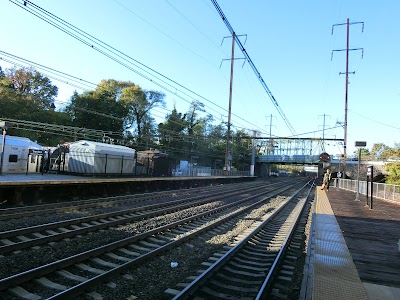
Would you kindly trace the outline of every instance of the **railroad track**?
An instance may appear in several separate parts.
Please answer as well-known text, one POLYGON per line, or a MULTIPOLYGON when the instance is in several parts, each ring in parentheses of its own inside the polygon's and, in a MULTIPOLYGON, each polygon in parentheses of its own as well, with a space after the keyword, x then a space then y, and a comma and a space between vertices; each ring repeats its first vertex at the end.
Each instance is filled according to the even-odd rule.
MULTIPOLYGON (((233 190, 222 189, 217 192, 211 193, 202 193, 198 196, 184 197, 184 199, 165 202, 107 213, 72 219, 33 226, 2 232, 0 232, 0 255, 15 251, 37 246, 96 231, 111 228, 145 219, 152 218, 192 207, 198 206, 215 201, 221 201, 229 197, 239 197, 244 194, 253 192, 264 189, 267 190, 278 187, 277 185, 269 186, 252 185, 245 188, 241 187, 237 187, 233 190)), ((279 185, 284 187, 284 184, 279 185)))
POLYGON ((217 227, 222 228, 228 227, 239 220, 247 212, 264 204, 274 197, 293 187, 288 186, 274 191, 263 191, 254 195, 242 196, 240 200, 192 216, 109 244, 26 271, 0 280, 0 298, 12 295, 20 297, 30 297, 30 299, 41 299, 45 298, 52 299, 70 299, 85 292, 102 282, 108 281, 117 275, 133 267, 138 265, 160 253, 173 248, 217 227))
POLYGON ((210 267, 202 272, 199 276, 189 283, 179 283, 187 286, 181 291, 171 288, 165 292, 174 295, 173 300, 184 299, 264 299, 268 298, 287 299, 288 288, 286 284, 292 282, 297 258, 290 247, 297 250, 302 239, 301 233, 305 225, 304 216, 308 216, 308 212, 304 210, 313 189, 313 183, 308 191, 302 189, 271 215, 259 222, 254 224, 254 228, 233 247, 225 253, 216 253, 209 263, 210 267))

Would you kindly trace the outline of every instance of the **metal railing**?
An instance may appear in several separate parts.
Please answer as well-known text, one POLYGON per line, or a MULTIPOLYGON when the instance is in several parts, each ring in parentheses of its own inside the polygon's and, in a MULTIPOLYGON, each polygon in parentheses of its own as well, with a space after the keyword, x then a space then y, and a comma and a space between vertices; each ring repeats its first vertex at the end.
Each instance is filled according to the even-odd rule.
MULTIPOLYGON (((377 183, 373 183, 373 197, 400 204, 400 185, 377 183)), ((332 185, 342 189, 354 192, 357 192, 357 180, 343 179, 334 179, 332 185)), ((359 181, 359 193, 365 195, 367 194, 367 181, 359 181)), ((369 195, 371 191, 371 182, 369 182, 369 195)))
MULTIPOLYGON (((206 168, 190 168, 180 169, 172 172, 172 176, 175 177, 192 177, 213 176, 225 176, 227 175, 225 170, 206 168)), ((229 171, 227 176, 250 176, 250 171, 229 171)))

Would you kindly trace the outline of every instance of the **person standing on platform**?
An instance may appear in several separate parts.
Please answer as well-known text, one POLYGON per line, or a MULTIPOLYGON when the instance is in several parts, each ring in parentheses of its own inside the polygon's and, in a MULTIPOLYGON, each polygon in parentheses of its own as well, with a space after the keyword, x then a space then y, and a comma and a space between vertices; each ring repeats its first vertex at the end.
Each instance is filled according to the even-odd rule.
POLYGON ((329 191, 329 186, 331 178, 331 174, 330 169, 327 169, 325 175, 324 173, 322 188, 321 186, 321 190, 324 190, 326 188, 327 191, 329 191))

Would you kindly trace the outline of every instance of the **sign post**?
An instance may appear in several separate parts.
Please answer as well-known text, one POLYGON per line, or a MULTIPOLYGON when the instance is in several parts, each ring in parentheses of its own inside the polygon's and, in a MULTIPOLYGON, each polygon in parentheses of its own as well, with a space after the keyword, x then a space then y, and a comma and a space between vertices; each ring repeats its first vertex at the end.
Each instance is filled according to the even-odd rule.
MULTIPOLYGON (((368 168, 367 179, 368 177, 370 178, 371 186, 371 191, 370 206, 369 204, 370 209, 373 209, 373 166, 368 166, 368 168)), ((368 205, 368 191, 367 193, 367 207, 368 205)), ((368 189, 368 179, 367 181, 367 191, 368 189)))
POLYGON ((360 201, 359 196, 359 179, 360 173, 361 155, 361 147, 365 147, 366 146, 366 142, 364 141, 356 141, 354 146, 358 148, 358 164, 357 181, 357 190, 356 197, 355 201, 360 201))

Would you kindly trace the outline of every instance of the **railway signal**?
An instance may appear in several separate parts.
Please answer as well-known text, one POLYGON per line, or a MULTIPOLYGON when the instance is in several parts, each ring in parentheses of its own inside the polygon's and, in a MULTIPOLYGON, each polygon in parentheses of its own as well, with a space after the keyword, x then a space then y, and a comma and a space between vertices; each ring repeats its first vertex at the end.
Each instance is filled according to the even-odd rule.
POLYGON ((331 161, 331 157, 328 153, 324 152, 320 154, 319 158, 320 162, 329 162, 331 161))

